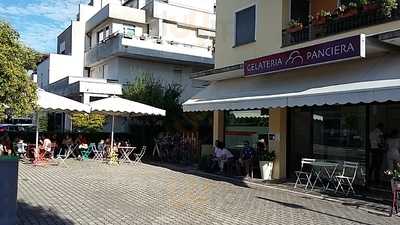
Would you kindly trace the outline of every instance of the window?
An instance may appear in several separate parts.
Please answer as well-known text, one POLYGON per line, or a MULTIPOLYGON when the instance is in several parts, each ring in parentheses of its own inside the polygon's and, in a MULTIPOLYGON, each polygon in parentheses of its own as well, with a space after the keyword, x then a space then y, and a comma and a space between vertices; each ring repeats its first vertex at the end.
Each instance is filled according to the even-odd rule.
POLYGON ((66 48, 66 46, 65 41, 62 41, 59 46, 59 54, 65 54, 66 48))
POLYGON ((108 39, 111 35, 111 31, 109 26, 108 25, 105 29, 105 38, 108 39))
POLYGON ((248 8, 237 12, 235 14, 235 46, 243 45, 249 43, 250 43, 255 41, 256 19, 256 7, 255 5, 253 6, 248 8))
POLYGON ((102 73, 103 78, 104 78, 108 77, 109 73, 108 75, 109 71, 109 66, 106 64, 104 64, 102 69, 103 75, 102 73))
POLYGON ((269 111, 264 109, 262 110, 251 110, 229 111, 225 111, 225 143, 227 148, 234 151, 239 151, 243 146, 243 141, 249 141, 252 146, 255 147, 259 139, 265 139, 268 133, 269 115, 269 111))
POLYGON ((124 34, 124 38, 127 38, 132 39, 135 35, 135 26, 133 25, 124 25, 123 30, 124 34))
POLYGON ((103 30, 101 30, 97 32, 97 39, 98 43, 100 43, 104 41, 104 34, 103 30))

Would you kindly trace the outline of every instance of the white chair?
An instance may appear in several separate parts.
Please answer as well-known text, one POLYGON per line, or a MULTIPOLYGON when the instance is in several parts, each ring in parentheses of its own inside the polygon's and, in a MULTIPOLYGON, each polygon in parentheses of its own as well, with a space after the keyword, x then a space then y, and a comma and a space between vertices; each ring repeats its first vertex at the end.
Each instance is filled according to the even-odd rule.
POLYGON ((100 161, 104 160, 105 150, 105 149, 104 145, 100 144, 99 144, 97 148, 96 145, 93 145, 92 148, 92 152, 94 153, 94 157, 93 160, 100 160, 100 161))
POLYGON ((311 178, 313 174, 313 170, 311 164, 317 160, 313 159, 307 158, 302 158, 301 162, 301 166, 300 171, 295 171, 296 177, 297 177, 296 182, 294 186, 294 188, 296 188, 298 184, 304 184, 300 181, 305 180, 306 182, 305 191, 310 184, 311 188, 312 186, 311 178))
POLYGON ((142 162, 141 160, 145 153, 147 148, 147 146, 143 146, 140 153, 138 153, 134 154, 135 158, 134 164, 136 165, 138 163, 142 163, 142 162))
POLYGON ((357 174, 357 172, 359 165, 357 162, 351 162, 345 161, 343 164, 343 169, 341 175, 337 176, 335 176, 337 183, 336 190, 335 188, 335 192, 336 194, 340 187, 340 189, 344 194, 349 195, 350 191, 355 195, 355 191, 353 187, 353 184, 357 174), (344 186, 348 187, 346 192, 344 186))

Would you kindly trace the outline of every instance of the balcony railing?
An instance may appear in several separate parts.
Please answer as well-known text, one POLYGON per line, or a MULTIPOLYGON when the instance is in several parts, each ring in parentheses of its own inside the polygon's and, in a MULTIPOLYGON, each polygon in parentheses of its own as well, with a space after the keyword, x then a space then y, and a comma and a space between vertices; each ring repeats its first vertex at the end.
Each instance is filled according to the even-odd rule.
POLYGON ((319 24, 314 22, 309 24, 301 29, 295 31, 288 29, 282 30, 282 45, 283 47, 297 44, 328 36, 353 30, 358 29, 364 28, 370 26, 377 25, 393 21, 400 20, 400 7, 392 12, 390 17, 383 15, 380 11, 368 12, 360 12, 356 15, 348 17, 343 17, 329 18, 325 21, 319 24))

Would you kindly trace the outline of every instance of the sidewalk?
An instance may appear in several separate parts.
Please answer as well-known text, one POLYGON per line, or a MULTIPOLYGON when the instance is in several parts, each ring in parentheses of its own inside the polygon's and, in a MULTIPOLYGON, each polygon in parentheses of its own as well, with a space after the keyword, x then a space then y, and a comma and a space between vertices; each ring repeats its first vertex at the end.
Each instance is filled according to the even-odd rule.
POLYGON ((193 166, 186 166, 166 163, 152 162, 150 164, 167 168, 173 170, 213 179, 230 182, 239 185, 245 185, 248 187, 256 189, 267 190, 271 189, 293 193, 304 196, 328 201, 355 208, 376 214, 387 216, 389 215, 391 202, 390 197, 390 193, 385 193, 388 195, 379 196, 379 194, 371 192, 367 195, 359 195, 347 197, 332 194, 320 193, 318 189, 311 191, 306 191, 300 186, 294 190, 294 182, 266 182, 260 179, 245 179, 242 177, 230 177, 201 171, 193 166))

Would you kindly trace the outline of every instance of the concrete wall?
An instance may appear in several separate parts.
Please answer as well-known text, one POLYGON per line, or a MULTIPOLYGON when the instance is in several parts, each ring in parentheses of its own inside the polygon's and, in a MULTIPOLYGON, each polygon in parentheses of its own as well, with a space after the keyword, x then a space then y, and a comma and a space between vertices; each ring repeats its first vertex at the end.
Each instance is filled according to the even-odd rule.
POLYGON ((195 68, 187 66, 159 63, 148 61, 138 60, 126 58, 114 58, 93 68, 92 77, 102 78, 102 71, 105 64, 108 69, 104 78, 105 79, 117 80, 120 84, 127 84, 135 81, 135 79, 145 73, 151 73, 156 79, 160 80, 167 85, 168 84, 177 83, 181 84, 184 90, 182 94, 182 101, 189 99, 191 97, 204 88, 189 77, 195 68))
POLYGON ((169 0, 168 3, 172 5, 175 5, 182 6, 199 10, 211 13, 215 12, 214 11, 214 6, 216 2, 216 0, 205 0, 197 1, 179 0, 169 0))
POLYGON ((227 1, 223 0, 217 0, 217 28, 216 49, 216 68, 242 63, 246 60, 251 58, 255 58, 263 55, 267 55, 280 49, 282 41, 282 19, 282 6, 283 4, 281 0, 249 0, 245 1, 241 0, 231 0, 227 1), (255 4, 256 6, 256 42, 236 47, 234 47, 235 27, 235 12, 239 9, 244 9, 255 4))
POLYGON ((154 1, 153 16, 160 19, 171 21, 187 26, 212 30, 215 30, 215 21, 216 19, 215 14, 192 9, 178 6, 158 1, 154 1))

